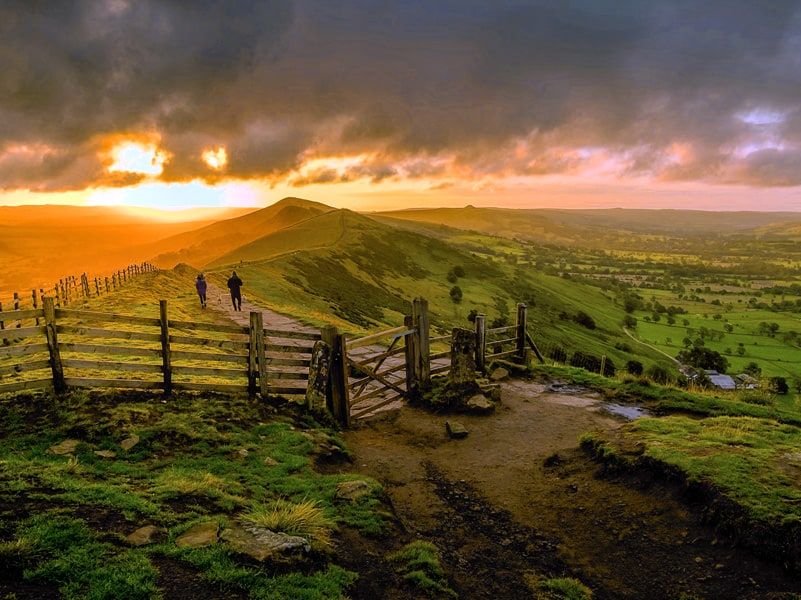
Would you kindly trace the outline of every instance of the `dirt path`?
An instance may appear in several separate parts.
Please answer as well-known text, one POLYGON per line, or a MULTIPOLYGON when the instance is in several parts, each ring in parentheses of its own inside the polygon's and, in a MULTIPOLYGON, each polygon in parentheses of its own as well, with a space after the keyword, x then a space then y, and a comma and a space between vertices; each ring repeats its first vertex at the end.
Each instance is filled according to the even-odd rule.
MULTIPOLYGON (((518 380, 503 383, 503 400, 494 416, 444 416, 405 406, 356 423, 342 435, 355 460, 334 470, 363 473, 381 481, 399 523, 398 535, 391 540, 366 541, 358 536, 347 540, 340 557, 347 567, 361 574, 352 600, 397 600, 413 598, 384 558, 388 552, 416 538, 431 541, 439 548, 452 585, 462 599, 531 599, 533 575, 576 577, 593 590, 595 599, 653 599, 676 600, 680 598, 757 600, 783 598, 786 592, 801 593, 801 583, 774 566, 717 541, 714 531, 699 524, 700 507, 669 483, 652 480, 601 476, 601 468, 578 448, 578 437, 586 431, 618 429, 626 419, 617 415, 626 408, 605 404, 599 396, 545 384, 518 380), (447 437, 445 423, 454 418, 466 426, 470 435, 459 441, 447 437)), ((309 330, 293 319, 248 303, 246 293, 240 311, 233 311, 228 291, 209 285, 209 307, 246 326, 252 309, 262 311, 266 328, 309 330)))
MULTIPOLYGON (((381 480, 408 539, 423 539, 436 543, 460 599, 533 598, 528 582, 533 574, 576 577, 592 588, 596 599, 617 598, 678 599, 682 593, 701 599, 752 599, 779 598, 782 592, 801 592, 801 584, 778 568, 718 542, 713 530, 698 525, 697 510, 666 482, 600 477, 599 466, 578 449, 577 439, 586 430, 619 428, 625 420, 612 414, 600 397, 569 390, 555 393, 542 383, 515 381, 504 384, 502 405, 493 417, 455 416, 470 431, 466 439, 450 440, 444 423, 450 418, 407 407, 359 423, 343 437, 354 455, 354 464, 346 467, 381 480)), ((376 582, 364 581, 355 598, 405 598, 375 574, 376 582)))

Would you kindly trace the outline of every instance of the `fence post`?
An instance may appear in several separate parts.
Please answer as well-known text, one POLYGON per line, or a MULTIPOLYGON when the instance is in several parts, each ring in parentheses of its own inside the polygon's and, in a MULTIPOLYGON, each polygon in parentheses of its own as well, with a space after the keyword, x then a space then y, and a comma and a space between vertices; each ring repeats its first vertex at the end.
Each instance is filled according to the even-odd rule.
POLYGON ((45 330, 47 341, 54 388, 57 393, 61 393, 66 391, 66 383, 64 378, 63 367, 57 340, 55 306, 53 298, 43 298, 43 304, 45 323, 45 330))
POLYGON ((475 323, 476 335, 476 370, 481 373, 485 373, 486 369, 485 361, 486 357, 486 316, 483 312, 476 315, 475 323))
MULTIPOLYGON (((412 333, 405 336, 406 389, 409 399, 417 399, 420 395, 419 361, 417 359, 419 352, 416 333, 412 333)), ((404 325, 409 330, 414 330, 414 318, 410 315, 404 316, 404 325)))
MULTIPOLYGON (((14 309, 15 311, 20 309, 19 302, 19 296, 17 292, 13 292, 14 309)), ((17 328, 21 328, 21 321, 17 320, 16 326, 17 328)))
POLYGON ((606 366, 606 362, 607 358, 605 354, 601 356, 600 369, 600 375, 604 376, 605 374, 606 366))
POLYGON ((267 385, 268 387, 265 353, 263 314, 254 310, 250 314, 250 337, 248 363, 248 391, 252 398, 256 393, 256 378, 258 375, 259 383, 259 393, 263 398, 267 396, 267 385))
POLYGON ((429 389, 431 385, 430 360, 430 344, 428 304, 427 300, 423 298, 416 298, 413 302, 413 320, 417 333, 418 367, 419 383, 421 391, 425 391, 429 389))
POLYGON ((524 303, 517 303, 517 336, 516 347, 517 355, 520 361, 525 362, 526 352, 527 305, 524 303))
MULTIPOLYGON (((5 329, 5 325, 3 320, 1 318, 0 321, 0 330, 1 330, 5 329)), ((1 301, 0 303, 0 312, 1 314, 3 310, 3 306, 1 301)))
MULTIPOLYGON (((35 311, 38 307, 37 298, 37 293, 35 287, 32 291, 32 302, 33 308, 35 311)), ((38 326, 40 325, 39 317, 35 317, 35 325, 38 326)))
POLYGON ((165 394, 169 395, 172 390, 171 352, 170 348, 169 329, 167 314, 167 300, 160 300, 160 318, 161 334, 162 362, 164 389, 165 394))
POLYGON ((337 327, 329 325, 322 329, 322 339, 331 349, 330 380, 330 404, 329 408, 335 419, 346 428, 350 425, 349 412, 348 383, 345 340, 344 336, 339 333, 337 327))

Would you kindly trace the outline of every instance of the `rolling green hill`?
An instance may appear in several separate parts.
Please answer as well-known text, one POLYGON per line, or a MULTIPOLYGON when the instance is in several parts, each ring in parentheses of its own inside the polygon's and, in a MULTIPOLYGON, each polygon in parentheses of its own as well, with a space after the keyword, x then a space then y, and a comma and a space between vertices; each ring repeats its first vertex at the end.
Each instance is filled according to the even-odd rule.
POLYGON ((212 281, 222 286, 233 268, 245 280, 244 292, 250 300, 316 325, 333 324, 350 333, 359 334, 400 325, 416 297, 428 299, 433 329, 439 335, 448 334, 453 327, 474 328, 468 317, 472 312, 486 314, 488 326, 495 327, 514 324, 517 303, 527 303, 529 328, 544 352, 560 348, 571 354, 577 351, 594 356, 606 356, 621 369, 629 359, 659 362, 665 358, 647 349, 631 349, 633 343, 620 327, 625 314, 614 295, 594 285, 544 273, 526 263, 519 264, 515 257, 524 253, 519 244, 507 238, 477 234, 451 228, 444 232, 388 219, 359 214, 346 210, 330 211, 265 236, 216 259, 205 267, 212 281), (575 319, 582 314, 590 316, 592 330, 575 319))
POLYGON ((203 227, 161 240, 157 243, 142 249, 143 253, 153 258, 149 261, 162 268, 170 268, 179 263, 184 263, 201 267, 213 261, 220 256, 269 234, 334 209, 322 204, 296 198, 286 198, 270 206, 235 218, 219 221, 203 227))

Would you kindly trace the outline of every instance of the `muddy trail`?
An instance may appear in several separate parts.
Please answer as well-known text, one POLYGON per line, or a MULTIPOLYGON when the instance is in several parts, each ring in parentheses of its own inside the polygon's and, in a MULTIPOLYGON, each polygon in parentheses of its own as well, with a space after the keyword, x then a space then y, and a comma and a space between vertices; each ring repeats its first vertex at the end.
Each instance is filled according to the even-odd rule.
POLYGON ((397 535, 391 540, 366 541, 355 536, 340 548, 340 558, 362 575, 351 595, 354 600, 419 598, 393 574, 382 557, 391 549, 413 540, 426 540, 437 545, 452 588, 463 599, 531 599, 534 576, 578 578, 593 591, 594 599, 677 599, 683 596, 701 599, 771 599, 801 592, 801 582, 776 565, 760 560, 718 538, 713 529, 700 523, 701 507, 679 485, 644 474, 610 475, 578 447, 578 437, 586 431, 618 429, 626 420, 627 408, 605 404, 599 396, 541 383, 514 380, 503 384, 503 400, 493 416, 434 415, 421 409, 406 407, 358 422, 342 435, 353 456, 353 464, 335 467, 372 476, 382 483, 397 524, 397 535), (451 439, 445 430, 448 419, 460 421, 470 432, 465 439, 451 439))

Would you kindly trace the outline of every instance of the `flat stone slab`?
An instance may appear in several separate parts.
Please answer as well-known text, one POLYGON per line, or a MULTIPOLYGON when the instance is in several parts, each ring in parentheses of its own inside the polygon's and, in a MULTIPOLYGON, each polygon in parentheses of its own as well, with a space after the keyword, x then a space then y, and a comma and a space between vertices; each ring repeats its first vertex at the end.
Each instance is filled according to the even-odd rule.
POLYGON ((178 547, 190 547, 195 548, 206 547, 217 543, 218 539, 219 525, 215 522, 204 522, 196 525, 180 536, 176 538, 175 542, 178 547))
POLYGON ((455 421, 447 421, 445 425, 446 425, 446 430, 449 436, 454 439, 458 439, 465 438, 468 434, 468 432, 464 425, 459 422, 455 421))
POLYGON ((274 532, 265 528, 252 525, 244 526, 234 525, 224 529, 220 538, 238 552, 246 555, 260 562, 270 559, 290 560, 294 558, 300 558, 311 551, 311 545, 305 538, 274 532))

